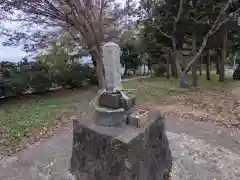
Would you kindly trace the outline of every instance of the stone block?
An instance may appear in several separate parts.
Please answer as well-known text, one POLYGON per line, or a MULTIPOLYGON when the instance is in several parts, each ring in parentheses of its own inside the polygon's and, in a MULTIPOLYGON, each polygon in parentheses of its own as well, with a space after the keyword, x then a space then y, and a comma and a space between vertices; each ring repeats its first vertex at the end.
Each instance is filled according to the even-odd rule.
POLYGON ((123 108, 115 109, 99 107, 96 107, 95 110, 95 118, 94 116, 95 122, 96 124, 104 126, 117 127, 122 127, 126 124, 127 116, 126 112, 123 108))
POLYGON ((127 121, 129 125, 132 125, 139 128, 143 126, 145 126, 143 125, 147 122, 149 118, 148 119, 149 111, 147 110, 137 109, 137 110, 128 115, 127 120, 127 121))
POLYGON ((124 109, 128 111, 129 110, 134 106, 135 106, 136 102, 136 96, 132 95, 126 95, 130 98, 128 99, 122 99, 122 105, 121 105, 124 109))
POLYGON ((91 118, 83 117, 74 119, 73 126, 73 145, 70 170, 73 174, 77 175, 79 179, 90 180, 168 180, 172 164, 172 159, 168 141, 164 127, 164 118, 157 112, 151 112, 151 116, 149 116, 149 120, 140 128, 136 128, 132 126, 127 126, 123 128, 105 127, 94 124, 94 120, 91 118))
POLYGON ((119 93, 103 93, 99 98, 99 106, 106 107, 110 108, 115 109, 121 108, 121 94, 119 93))

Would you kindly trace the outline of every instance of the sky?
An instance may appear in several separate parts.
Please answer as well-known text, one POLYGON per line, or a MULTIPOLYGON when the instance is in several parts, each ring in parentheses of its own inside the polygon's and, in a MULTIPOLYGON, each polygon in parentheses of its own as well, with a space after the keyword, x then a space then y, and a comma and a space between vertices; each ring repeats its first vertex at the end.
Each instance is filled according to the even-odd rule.
MULTIPOLYGON (((2 45, 3 40, 4 41, 3 37, 0 36, 0 62, 3 61, 7 61, 16 62, 20 61, 23 57, 27 56, 27 54, 21 50, 21 46, 15 47, 6 47, 2 45)), ((9 29, 14 29, 18 27, 19 27, 20 24, 14 23, 5 23, 5 25, 4 26, 9 29)), ((118 3, 125 4, 125 1, 123 0, 117 0, 118 3)))
MULTIPOLYGON (((26 55, 26 53, 22 51, 20 46, 16 47, 10 46, 12 47, 7 47, 2 45, 2 43, 4 40, 4 38, 0 36, 0 61, 6 61, 17 62, 21 60, 21 58, 25 57, 26 55)), ((6 23, 1 25, 5 26, 4 27, 11 30, 16 28, 19 27, 20 24, 18 23, 6 23)))
POLYGON ((26 55, 23 51, 22 52, 20 47, 5 47, 1 45, 0 46, 0 61, 7 61, 16 62, 20 60, 22 60, 20 59, 26 55))

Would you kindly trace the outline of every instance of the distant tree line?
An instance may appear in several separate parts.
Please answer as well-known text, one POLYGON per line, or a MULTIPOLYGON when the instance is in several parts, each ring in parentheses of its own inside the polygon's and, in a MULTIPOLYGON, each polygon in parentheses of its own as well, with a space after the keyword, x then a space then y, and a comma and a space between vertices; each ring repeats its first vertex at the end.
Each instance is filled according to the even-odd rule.
MULTIPOLYGON (((228 42, 233 42, 238 39, 240 30, 237 23, 240 13, 240 5, 238 0, 211 0, 164 0, 160 1, 154 0, 140 0, 138 12, 139 16, 138 22, 142 28, 140 34, 143 41, 142 45, 146 53, 150 56, 149 61, 150 67, 159 71, 159 75, 163 74, 164 64, 167 68, 167 77, 171 76, 180 79, 180 87, 184 88, 188 86, 187 74, 191 71, 192 77, 192 86, 197 86, 197 67, 201 65, 202 57, 208 57, 204 59, 209 59, 211 52, 218 52, 220 57, 218 62, 219 70, 219 81, 224 81, 224 66, 227 61, 228 54, 232 47, 228 46, 228 42), (180 52, 188 50, 191 54, 188 59, 182 58, 180 52)), ((235 47, 238 43, 234 43, 235 47)))

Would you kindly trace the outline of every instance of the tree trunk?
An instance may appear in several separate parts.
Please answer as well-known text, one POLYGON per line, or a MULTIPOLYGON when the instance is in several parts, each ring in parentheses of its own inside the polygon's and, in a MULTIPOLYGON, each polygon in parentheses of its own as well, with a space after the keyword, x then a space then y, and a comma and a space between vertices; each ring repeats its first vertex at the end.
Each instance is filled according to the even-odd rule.
POLYGON ((128 67, 126 62, 125 64, 124 75, 127 75, 128 67))
POLYGON ((180 78, 180 88, 187 88, 188 86, 187 73, 187 72, 183 74, 180 78))
POLYGON ((210 75, 210 61, 211 57, 210 50, 207 51, 207 56, 206 69, 207 80, 211 80, 210 75))
POLYGON ((181 74, 181 70, 179 58, 178 60, 176 55, 176 78, 180 78, 181 74))
POLYGON ((176 67, 174 62, 174 58, 173 55, 174 57, 173 52, 171 52, 170 56, 171 70, 172 77, 175 77, 176 72, 175 68, 176 70, 176 67))
POLYGON ((172 70, 172 74, 177 80, 180 76, 180 70, 181 72, 180 67, 179 60, 177 58, 177 50, 176 50, 172 52, 171 57, 171 62, 172 70))
MULTIPOLYGON (((232 13, 226 18, 222 21, 221 20, 221 19, 226 12, 232 4, 231 1, 228 1, 227 5, 224 7, 216 19, 210 30, 208 32, 204 38, 201 46, 198 52, 194 58, 190 61, 186 67, 183 72, 183 75, 185 75, 187 71, 188 73, 190 66, 191 68, 192 63, 193 63, 197 60, 198 60, 206 46, 209 38, 214 34, 225 24, 233 17, 234 17, 239 13, 240 9, 232 13)), ((174 39, 170 37, 172 40, 173 41, 174 41, 174 39)), ((169 36, 165 36, 168 37, 169 39, 169 36)), ((173 44, 175 43, 171 43, 173 44)))
POLYGON ((102 59, 99 59, 102 61, 96 61, 97 63, 97 71, 96 69, 98 81, 100 89, 104 89, 106 87, 104 73, 103 74, 104 70, 102 59))
POLYGON ((98 54, 94 52, 92 53, 91 54, 93 59, 95 60, 96 64, 96 73, 98 81, 99 87, 101 89, 105 89, 106 85, 105 83, 104 70, 103 61, 102 56, 98 56, 98 54))
POLYGON ((167 79, 171 78, 170 77, 170 64, 171 56, 171 52, 169 52, 167 59, 167 79))
POLYGON ((202 75, 202 64, 203 60, 202 62, 203 56, 202 54, 199 60, 199 74, 202 75))
MULTIPOLYGON (((192 65, 192 86, 195 87, 197 86, 197 71, 196 64, 197 66, 197 61, 195 61, 192 65)), ((192 42, 192 50, 193 58, 196 54, 196 35, 194 32, 192 42)))
POLYGON ((97 56, 96 52, 92 51, 90 53, 92 57, 93 66, 96 68, 97 66, 97 58, 96 60, 97 56))
MULTIPOLYGON (((208 32, 204 38, 201 46, 198 52, 195 56, 188 64, 185 68, 183 72, 183 76, 184 75, 188 72, 190 67, 191 67, 194 62, 198 60, 206 46, 209 38, 214 34, 226 23, 235 15, 239 12, 240 9, 234 13, 230 14, 232 15, 230 16, 223 21, 221 23, 220 21, 223 15, 229 7, 231 4, 229 0, 229 3, 224 8, 218 16, 211 28, 208 32)), ((210 72, 209 74, 209 79, 210 77, 210 72)), ((210 64, 208 61, 208 65, 210 64)), ((180 81, 180 85, 181 87, 181 83, 180 81)))
POLYGON ((150 56, 148 59, 148 72, 149 70, 151 77, 153 73, 152 72, 152 62, 150 56))
POLYGON ((220 50, 220 53, 218 49, 217 53, 216 64, 216 74, 220 74, 220 68, 219 63, 221 60, 220 61, 221 58, 221 54, 220 56, 221 52, 220 50))
POLYGON ((196 67, 197 61, 195 61, 192 66, 192 85, 193 87, 197 87, 197 68, 196 67))
POLYGON ((224 34, 223 39, 223 43, 221 56, 220 67, 219 81, 224 81, 225 75, 225 69, 224 67, 226 59, 227 47, 227 30, 224 34))
POLYGON ((133 74, 136 75, 136 70, 137 69, 133 68, 133 74))

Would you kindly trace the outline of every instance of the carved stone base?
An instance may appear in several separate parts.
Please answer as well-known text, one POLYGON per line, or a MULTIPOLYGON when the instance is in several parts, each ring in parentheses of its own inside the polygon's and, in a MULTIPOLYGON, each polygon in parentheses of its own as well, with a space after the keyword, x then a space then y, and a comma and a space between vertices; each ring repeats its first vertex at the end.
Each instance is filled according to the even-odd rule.
POLYGON ((125 95, 129 98, 125 99, 123 98, 120 92, 111 93, 107 92, 104 92, 99 98, 99 107, 104 107, 114 109, 118 109, 123 108, 128 111, 129 110, 135 105, 135 102, 136 96, 132 95, 125 95))
POLYGON ((172 161, 171 152, 169 148, 169 144, 164 129, 164 118, 157 112, 151 112, 151 116, 149 116, 149 120, 145 123, 143 127, 139 128, 127 125, 125 128, 118 128, 101 126, 94 124, 94 121, 90 118, 75 118, 73 124, 73 145, 71 161, 71 172, 76 175, 79 179, 83 180, 168 180, 170 169, 171 171, 172 161))
POLYGON ((127 95, 128 97, 129 98, 124 100, 123 98, 122 101, 121 101, 123 105, 121 106, 127 111, 129 111, 134 105, 135 107, 136 101, 136 96, 132 95, 127 95))
POLYGON ((94 119, 96 124, 103 126, 116 127, 122 127, 126 125, 127 115, 127 114, 124 108, 115 109, 100 107, 96 107, 95 110, 95 114, 94 119))
POLYGON ((106 92, 102 94, 99 99, 99 106, 101 107, 105 107, 115 109, 121 108, 121 94, 119 93, 108 93, 106 92))

